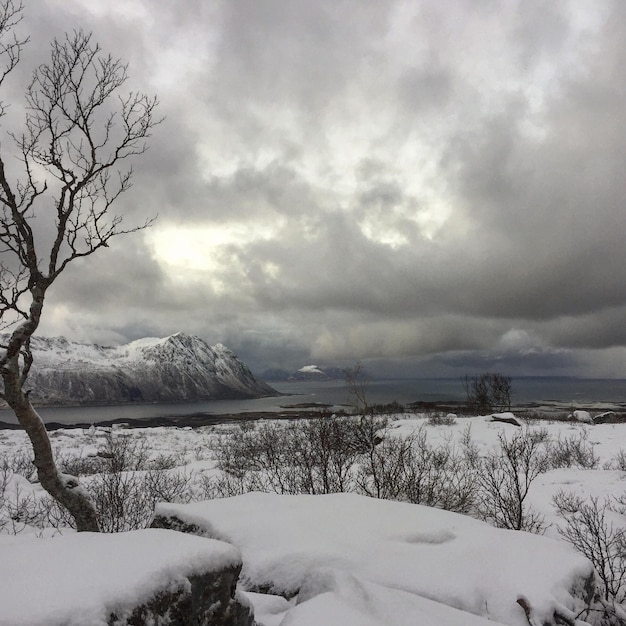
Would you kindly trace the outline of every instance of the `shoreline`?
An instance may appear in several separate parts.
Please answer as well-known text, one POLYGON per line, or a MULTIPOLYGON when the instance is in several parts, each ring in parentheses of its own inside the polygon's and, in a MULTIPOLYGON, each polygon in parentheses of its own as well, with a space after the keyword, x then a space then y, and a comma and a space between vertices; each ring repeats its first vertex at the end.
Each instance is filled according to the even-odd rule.
MULTIPOLYGON (((63 429, 88 429, 92 427, 111 428, 115 426, 131 428, 173 427, 180 428, 189 428, 265 420, 286 420, 319 418, 333 411, 337 406, 320 403, 302 403, 284 406, 274 411, 246 411, 227 413, 198 412, 185 414, 134 418, 125 417, 91 422, 64 423, 55 421, 44 421, 46 430, 51 431, 63 429)), ((565 420, 570 412, 575 409, 596 413, 602 416, 602 423, 610 422, 621 423, 626 421, 626 402, 600 402, 582 403, 573 407, 557 401, 538 403, 534 402, 511 406, 511 412, 523 419, 565 420)), ((464 402, 456 401, 412 402, 404 408, 406 413, 427 414, 440 414, 453 413, 462 418, 470 415, 464 402)), ((0 421, 0 430, 22 430, 20 423, 0 421)), ((348 407, 342 406, 337 412, 348 407)))
MULTIPOLYGON (((172 427, 183 428, 199 428, 199 427, 267 419, 307 419, 321 417, 322 413, 318 410, 297 410, 295 411, 280 411, 227 413, 223 414, 199 413, 140 418, 119 418, 94 422, 81 422, 68 424, 51 421, 44 423, 47 431, 51 431, 63 429, 88 429, 92 427, 109 428, 117 425, 132 428, 172 427)), ((22 430, 21 424, 0 421, 0 430, 22 430)))

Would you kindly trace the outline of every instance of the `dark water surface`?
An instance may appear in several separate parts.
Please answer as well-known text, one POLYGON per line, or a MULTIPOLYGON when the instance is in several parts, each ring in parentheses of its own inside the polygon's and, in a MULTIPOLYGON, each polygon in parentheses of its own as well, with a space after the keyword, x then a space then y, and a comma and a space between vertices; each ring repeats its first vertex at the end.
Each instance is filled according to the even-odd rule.
MULTIPOLYGON (((343 381, 315 382, 299 382, 270 383, 279 393, 291 395, 250 400, 222 400, 206 402, 173 404, 133 404, 116 406, 60 407, 43 407, 38 409, 45 422, 57 422, 63 424, 92 423, 111 420, 139 419, 203 414, 214 415, 269 412, 277 412, 286 407, 315 403, 338 407, 353 404, 349 392, 343 381)), ((513 378, 513 404, 518 405, 556 405, 564 410, 599 405, 613 405, 618 406, 626 404, 626 380, 581 379, 567 378, 513 378)), ((397 401, 404 405, 413 402, 463 401, 465 397, 462 380, 454 379, 379 380, 368 383, 366 390, 368 404, 397 401)), ((16 423, 14 416, 9 410, 1 410, 0 421, 16 423)))

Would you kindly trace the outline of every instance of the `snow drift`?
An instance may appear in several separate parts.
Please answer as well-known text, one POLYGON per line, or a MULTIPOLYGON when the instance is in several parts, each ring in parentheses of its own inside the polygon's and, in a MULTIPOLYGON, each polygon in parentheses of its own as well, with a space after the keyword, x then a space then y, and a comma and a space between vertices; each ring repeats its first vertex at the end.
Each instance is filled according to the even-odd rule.
POLYGON ((552 624, 555 611, 571 619, 584 605, 583 598, 595 579, 590 563, 566 543, 528 533, 496 529, 483 522, 443 510, 349 494, 287 496, 271 494, 253 493, 235 497, 183 505, 158 504, 154 524, 166 527, 179 528, 232 543, 241 550, 243 560, 242 581, 246 591, 268 593, 296 599, 296 606, 289 605, 280 624, 287 626, 318 624, 402 625, 407 624, 460 625, 498 623, 514 626, 528 626, 524 605, 538 623, 552 624))

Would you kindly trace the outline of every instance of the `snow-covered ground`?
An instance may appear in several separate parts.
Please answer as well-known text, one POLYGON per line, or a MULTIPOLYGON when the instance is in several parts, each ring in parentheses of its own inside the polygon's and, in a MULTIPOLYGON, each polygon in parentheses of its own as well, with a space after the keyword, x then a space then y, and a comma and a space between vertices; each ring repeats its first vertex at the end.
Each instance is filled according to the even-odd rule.
POLYGON ((50 539, 38 539, 31 537, 0 538, 1 563, 0 606, 0 624, 14 626, 33 626, 55 624, 70 626, 104 626, 113 612, 122 624, 135 607, 149 601, 156 593, 170 591, 174 588, 189 586, 189 577, 199 573, 213 572, 240 564, 240 551, 226 543, 160 529, 145 529, 132 532, 109 534, 88 533, 68 534, 50 539))
POLYGON ((438 509, 344 493, 314 496, 253 493, 236 497, 183 505, 159 504, 157 514, 177 517, 241 548, 244 565, 242 572, 247 587, 294 598, 293 606, 286 607, 282 624, 406 625, 421 624, 457 625, 497 623, 525 626, 525 615, 516 600, 526 598, 540 624, 549 619, 556 610, 573 617, 585 604, 574 599, 569 591, 590 576, 591 566, 567 544, 528 533, 517 533, 495 528, 472 518, 438 509), (333 616, 336 607, 342 612, 333 616))
MULTIPOLYGON (((563 525, 552 499, 561 490, 583 498, 616 498, 626 492, 626 473, 620 470, 619 453, 626 448, 626 424, 591 424, 541 421, 523 427, 536 431, 543 429, 552 440, 578 439, 598 458, 595 469, 569 467, 542 472, 531 485, 527 503, 543 518, 544 536, 494 528, 470 517, 410 504, 377 500, 353 494, 314 496, 286 496, 254 494, 190 505, 160 504, 160 513, 192 518, 208 529, 206 535, 232 542, 243 554, 242 588, 255 607, 257 622, 263 626, 307 626, 311 625, 384 626, 417 624, 449 626, 499 624, 523 626, 529 623, 521 604, 528 603, 538 625, 557 609, 573 621, 581 608, 570 587, 581 582, 590 571, 588 563, 557 531, 563 525)), ((215 443, 239 426, 215 426, 196 429, 161 428, 116 430, 112 437, 139 442, 154 460, 168 458, 176 467, 166 471, 185 475, 189 501, 201 499, 208 481, 220 474, 214 454, 215 443)), ((424 416, 399 415, 390 423, 389 436, 401 438, 424 432, 430 445, 462 448, 469 435, 481 456, 496 448, 503 433, 510 440, 521 428, 482 417, 458 418, 449 424, 434 424, 424 416)), ((101 450, 108 435, 103 429, 61 429, 50 434, 57 455, 89 457, 101 450)), ((43 530, 15 520, 5 519, 0 551, 27 541, 29 553, 45 546, 72 531, 53 529, 43 530)), ((5 471, 4 500, 39 498, 39 486, 5 471)), ((30 450, 23 431, 0 431, 0 461, 30 450)), ((38 607, 57 606, 52 587, 41 586, 38 607)), ((34 614, 32 605, 15 608, 14 612, 25 624, 34 614)), ((7 589, 11 568, 0 566, 0 594, 7 589)), ((610 511, 616 524, 624 524, 623 515, 610 511)), ((0 625, 11 623, 0 610, 0 625)), ((32 624, 57 623, 33 618, 32 624)), ((124 558, 133 559, 120 554, 120 570, 124 570, 124 558)), ((104 576, 97 587, 108 585, 104 576)))

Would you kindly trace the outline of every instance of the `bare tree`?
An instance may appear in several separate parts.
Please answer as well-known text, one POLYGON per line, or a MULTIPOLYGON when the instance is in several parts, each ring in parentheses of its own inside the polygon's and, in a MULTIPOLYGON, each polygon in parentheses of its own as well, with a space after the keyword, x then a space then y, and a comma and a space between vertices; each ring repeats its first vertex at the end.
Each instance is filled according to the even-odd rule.
POLYGON ((345 382, 347 386, 349 395, 355 410, 364 415, 371 413, 371 409, 367 400, 367 389, 370 379, 361 361, 358 361, 354 366, 343 370, 345 382))
MULTIPOLYGON (((46 295, 55 281, 71 262, 107 247, 112 237, 146 228, 150 221, 126 228, 121 216, 110 213, 113 203, 130 187, 132 174, 128 159, 143 153, 152 128, 160 121, 155 118, 156 98, 133 92, 122 94, 121 89, 127 79, 127 66, 118 59, 103 53, 90 34, 76 31, 62 39, 53 41, 49 61, 36 69, 26 92, 26 119, 21 133, 12 135, 20 171, 15 177, 9 174, 15 168, 0 151, 0 320, 3 328, 9 331, 0 348, 0 373, 4 385, 0 397, 5 400, 30 438, 38 477, 43 487, 72 514, 78 530, 98 531, 96 512, 87 492, 80 487, 77 479, 58 472, 44 424, 30 402, 25 386, 32 363, 30 341, 39 326, 46 295)), ((15 36, 15 28, 21 19, 23 7, 12 0, 0 0, 0 83, 16 67, 26 40, 15 36)))
POLYGON ((486 372, 479 375, 471 377, 467 376, 463 379, 463 383, 466 394, 468 408, 481 413, 499 412, 510 411, 512 390, 511 378, 498 373, 486 372))

